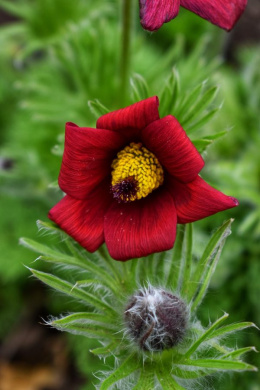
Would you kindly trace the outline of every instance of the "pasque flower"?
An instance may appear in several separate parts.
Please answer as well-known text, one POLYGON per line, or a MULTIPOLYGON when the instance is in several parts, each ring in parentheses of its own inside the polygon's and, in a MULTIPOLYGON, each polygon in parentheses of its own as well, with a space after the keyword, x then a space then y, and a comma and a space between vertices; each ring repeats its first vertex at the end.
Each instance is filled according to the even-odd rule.
POLYGON ((112 258, 122 261, 170 249, 174 245, 177 223, 182 224, 193 222, 221 211, 238 205, 237 200, 220 192, 209 185, 198 175, 204 165, 204 161, 175 117, 169 115, 160 119, 158 109, 159 102, 157 97, 152 97, 127 107, 104 115, 98 119, 96 128, 79 127, 72 123, 66 123, 65 148, 59 178, 59 186, 67 195, 49 211, 49 218, 52 220, 90 252, 95 252, 104 241, 112 258))
POLYGON ((165 23, 175 18, 178 14, 180 6, 181 6, 195 13, 201 17, 226 30, 231 30, 243 12, 247 4, 247 0, 139 0, 140 8, 140 15, 141 23, 144 29, 151 31, 157 30, 165 23))

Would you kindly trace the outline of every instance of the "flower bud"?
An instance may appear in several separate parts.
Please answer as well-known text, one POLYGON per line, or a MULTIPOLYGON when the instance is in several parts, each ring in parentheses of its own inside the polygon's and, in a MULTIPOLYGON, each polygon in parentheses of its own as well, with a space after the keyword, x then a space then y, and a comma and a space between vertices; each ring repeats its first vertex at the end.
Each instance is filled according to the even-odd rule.
POLYGON ((173 347, 180 343, 183 338, 187 328, 188 318, 188 312, 187 305, 179 298, 171 293, 160 288, 150 287, 138 290, 130 299, 124 313, 128 333, 133 340, 142 350, 155 351, 162 351, 173 347))

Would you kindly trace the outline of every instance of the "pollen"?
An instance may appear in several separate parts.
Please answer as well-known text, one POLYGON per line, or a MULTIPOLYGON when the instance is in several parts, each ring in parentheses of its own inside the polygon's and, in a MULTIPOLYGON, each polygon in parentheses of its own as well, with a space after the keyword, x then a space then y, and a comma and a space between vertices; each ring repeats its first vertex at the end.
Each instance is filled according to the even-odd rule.
POLYGON ((120 202, 131 202, 146 197, 163 183, 164 179, 164 173, 161 165, 155 155, 139 143, 132 143, 128 146, 127 146, 117 154, 117 158, 114 159, 111 166, 112 168, 112 184, 111 189, 114 197, 120 202))

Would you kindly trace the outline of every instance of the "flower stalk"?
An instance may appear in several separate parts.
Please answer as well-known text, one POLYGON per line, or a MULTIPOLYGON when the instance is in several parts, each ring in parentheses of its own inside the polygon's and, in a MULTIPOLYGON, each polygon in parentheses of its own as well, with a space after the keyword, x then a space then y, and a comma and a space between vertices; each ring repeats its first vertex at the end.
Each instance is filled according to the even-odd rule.
POLYGON ((132 22, 133 18, 132 18, 134 10, 133 1, 131 0, 122 0, 122 14, 121 21, 122 25, 121 32, 122 30, 121 37, 121 45, 120 68, 120 78, 121 98, 124 103, 125 101, 126 94, 127 88, 129 75, 129 71, 131 62, 130 58, 131 56, 131 38, 132 22))

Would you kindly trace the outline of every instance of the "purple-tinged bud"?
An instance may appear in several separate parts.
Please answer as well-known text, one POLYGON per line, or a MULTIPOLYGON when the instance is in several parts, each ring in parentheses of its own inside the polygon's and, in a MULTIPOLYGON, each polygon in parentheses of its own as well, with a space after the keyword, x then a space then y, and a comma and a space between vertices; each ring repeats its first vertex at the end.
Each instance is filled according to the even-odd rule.
POLYGON ((187 305, 179 298, 171 293, 160 288, 150 287, 138 290, 130 299, 124 313, 128 333, 133 340, 142 350, 153 351, 161 351, 172 348, 181 342, 185 334, 187 327, 189 315, 187 305))

